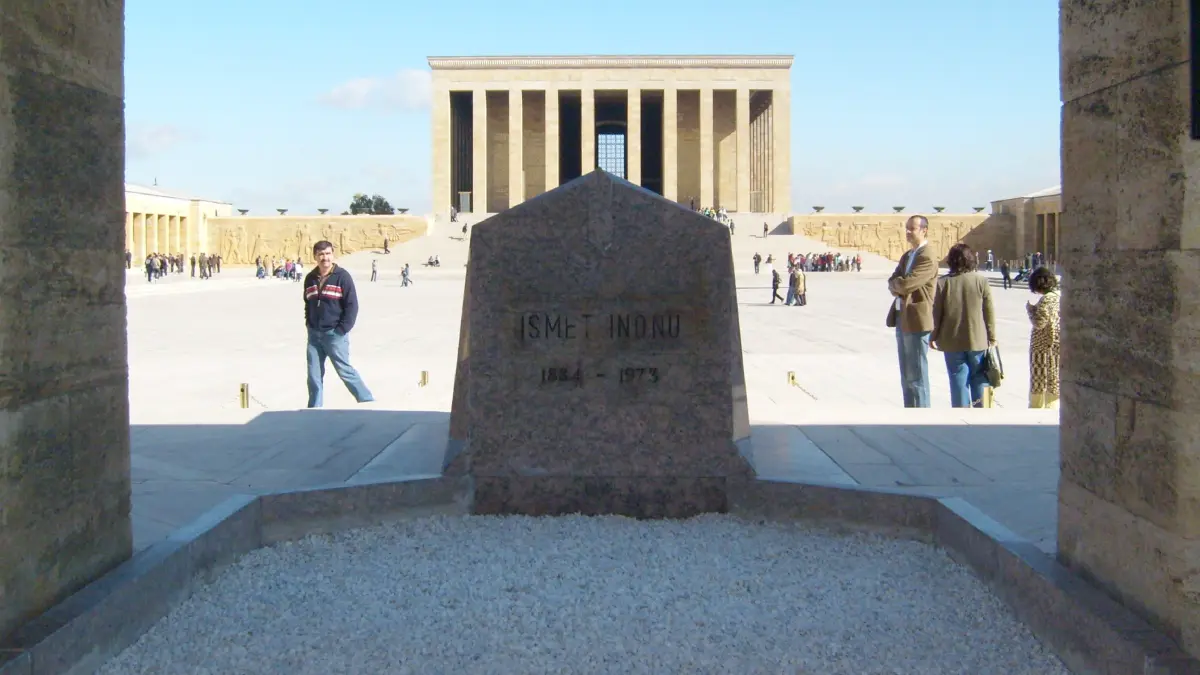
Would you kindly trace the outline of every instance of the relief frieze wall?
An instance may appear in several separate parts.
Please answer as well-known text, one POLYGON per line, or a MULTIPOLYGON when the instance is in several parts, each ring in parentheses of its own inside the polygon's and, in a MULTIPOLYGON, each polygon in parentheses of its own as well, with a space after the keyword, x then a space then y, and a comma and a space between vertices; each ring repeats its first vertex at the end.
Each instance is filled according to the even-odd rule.
MULTIPOLYGON (((905 221, 916 213, 884 214, 836 214, 815 213, 791 216, 790 220, 792 233, 825 243, 832 249, 861 251, 876 254, 897 262, 907 248, 904 238, 905 221)), ((936 258, 940 261, 954 244, 965 241, 976 250, 997 247, 988 240, 1000 234, 984 227, 990 217, 987 213, 972 214, 924 214, 929 220, 929 246, 936 258)))
POLYGON ((312 260, 312 246, 319 240, 332 241, 338 256, 345 255, 365 250, 382 250, 385 237, 393 246, 426 234, 428 225, 423 217, 407 215, 389 216, 319 216, 225 217, 207 219, 208 239, 207 251, 217 251, 225 264, 240 265, 252 265, 257 258, 274 258, 312 260))

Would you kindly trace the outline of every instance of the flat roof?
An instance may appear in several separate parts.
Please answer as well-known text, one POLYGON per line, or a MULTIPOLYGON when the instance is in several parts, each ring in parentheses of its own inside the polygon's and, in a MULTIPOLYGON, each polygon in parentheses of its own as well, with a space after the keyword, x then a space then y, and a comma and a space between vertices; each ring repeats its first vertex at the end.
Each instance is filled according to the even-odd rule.
POLYGON ((173 199, 185 201, 199 201, 217 204, 232 204, 228 202, 197 197, 171 191, 161 189, 156 186, 153 187, 125 182, 124 186, 125 192, 157 197, 173 199))
POLYGON ((1023 196, 1023 198, 1030 199, 1049 196, 1060 195, 1062 191, 1061 185, 1056 185, 1023 196))
POLYGON ((659 68, 773 68, 790 69, 795 58, 791 55, 625 55, 529 56, 512 55, 508 56, 430 56, 427 60, 431 70, 489 69, 567 69, 659 68))

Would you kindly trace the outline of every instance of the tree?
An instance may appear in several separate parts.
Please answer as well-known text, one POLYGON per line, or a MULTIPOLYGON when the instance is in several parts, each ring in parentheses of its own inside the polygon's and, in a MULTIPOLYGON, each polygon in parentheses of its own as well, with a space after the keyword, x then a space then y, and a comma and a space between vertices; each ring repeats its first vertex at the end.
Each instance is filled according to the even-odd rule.
POLYGON ((375 215, 395 215, 395 210, 385 198, 378 194, 368 196, 364 193, 356 193, 353 198, 349 207, 349 213, 352 215, 360 215, 364 214, 375 215))

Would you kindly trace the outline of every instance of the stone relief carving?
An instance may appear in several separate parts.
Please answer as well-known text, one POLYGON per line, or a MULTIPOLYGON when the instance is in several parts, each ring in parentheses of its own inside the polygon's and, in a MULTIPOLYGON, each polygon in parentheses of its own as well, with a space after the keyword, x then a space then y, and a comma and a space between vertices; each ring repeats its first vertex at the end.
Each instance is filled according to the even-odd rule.
MULTIPOLYGON (((793 217, 793 233, 823 242, 832 248, 848 251, 865 251, 897 261, 907 248, 903 230, 908 215, 896 216, 888 215, 868 222, 859 221, 851 222, 835 221, 824 217, 804 216, 793 217)), ((950 247, 964 239, 970 232, 984 221, 985 217, 961 216, 954 220, 930 217, 929 248, 939 260, 944 258, 950 247)))
POLYGON ((427 226, 423 218, 409 216, 389 217, 385 220, 348 217, 335 220, 310 221, 290 218, 215 218, 209 220, 209 235, 225 264, 239 265, 252 264, 258 257, 310 260, 312 247, 317 240, 333 241, 339 256, 365 250, 382 249, 384 238, 393 246, 425 234, 427 226))

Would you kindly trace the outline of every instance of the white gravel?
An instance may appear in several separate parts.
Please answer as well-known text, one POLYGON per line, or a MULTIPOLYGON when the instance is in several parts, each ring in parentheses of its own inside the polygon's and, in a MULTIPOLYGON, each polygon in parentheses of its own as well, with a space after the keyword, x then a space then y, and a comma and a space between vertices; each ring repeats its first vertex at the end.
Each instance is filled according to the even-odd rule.
POLYGON ((307 539, 249 553, 99 671, 101 675, 154 674, 461 673, 704 673, 877 674, 1069 674, 970 572, 929 545, 874 536, 833 534, 801 524, 760 524, 727 516, 706 516, 684 521, 638 521, 615 517, 487 517, 433 518, 307 539))

